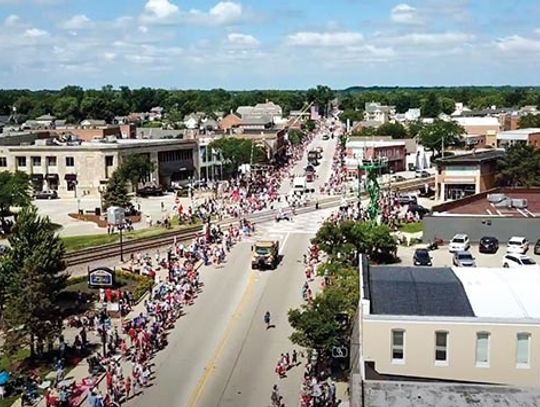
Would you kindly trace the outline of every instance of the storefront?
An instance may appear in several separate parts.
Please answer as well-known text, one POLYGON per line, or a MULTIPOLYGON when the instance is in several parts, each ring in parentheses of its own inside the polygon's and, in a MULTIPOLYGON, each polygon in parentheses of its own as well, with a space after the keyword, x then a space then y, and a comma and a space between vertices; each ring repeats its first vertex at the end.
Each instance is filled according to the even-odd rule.
POLYGON ((31 183, 33 188, 35 192, 39 192, 43 191, 44 182, 44 178, 43 174, 32 174, 31 177, 31 183))
POLYGON ((58 174, 47 174, 45 178, 47 182, 48 188, 48 190, 54 191, 58 191, 59 185, 59 178, 58 174))

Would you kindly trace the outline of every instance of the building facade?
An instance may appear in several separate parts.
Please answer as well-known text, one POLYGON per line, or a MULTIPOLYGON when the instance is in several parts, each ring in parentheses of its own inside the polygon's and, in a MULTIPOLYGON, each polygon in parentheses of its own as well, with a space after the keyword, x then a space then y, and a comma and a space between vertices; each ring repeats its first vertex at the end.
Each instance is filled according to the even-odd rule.
POLYGON ((529 145, 539 150, 540 146, 540 128, 527 128, 525 129, 521 129, 499 132, 496 137, 497 139, 497 147, 502 148, 506 148, 513 145, 520 144, 529 145))
POLYGON ((540 299, 534 292, 540 281, 540 274, 529 270, 517 269, 510 272, 506 269, 494 269, 394 267, 370 267, 368 272, 362 271, 361 305, 360 316, 361 348, 360 363, 367 369, 382 377, 423 380, 433 380, 535 387, 540 387, 540 299))
POLYGON ((498 160, 504 157, 504 152, 499 150, 489 151, 445 157, 436 161, 437 169, 435 179, 436 196, 441 200, 458 199, 467 196, 480 193, 493 188, 495 185, 496 165, 498 160))
POLYGON ((404 141, 368 140, 362 137, 350 137, 346 144, 346 156, 345 163, 349 174, 354 175, 358 173, 358 166, 365 160, 382 160, 386 162, 389 169, 395 172, 406 170, 406 144, 404 141))
POLYGON ((197 143, 193 140, 144 140, 122 139, 111 141, 104 140, 92 142, 72 143, 59 143, 50 138, 35 141, 33 145, 0 146, 0 170, 21 171, 30 175, 35 190, 56 190, 60 197, 70 198, 86 195, 99 197, 112 173, 127 156, 138 154, 143 155, 155 164, 155 171, 150 175, 147 180, 167 187, 173 181, 183 181, 196 176, 199 165, 197 143))

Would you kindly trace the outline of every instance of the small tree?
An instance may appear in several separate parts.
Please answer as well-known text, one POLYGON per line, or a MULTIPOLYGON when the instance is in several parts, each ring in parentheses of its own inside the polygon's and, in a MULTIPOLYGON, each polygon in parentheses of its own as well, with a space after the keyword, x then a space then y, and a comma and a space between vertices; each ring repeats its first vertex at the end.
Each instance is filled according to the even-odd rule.
POLYGON ((407 130, 404 126, 399 123, 385 123, 378 128, 376 132, 378 136, 389 136, 393 139, 404 139, 409 137, 407 130))
POLYGON ((529 114, 524 116, 519 119, 519 127, 520 129, 531 128, 539 128, 540 126, 540 115, 537 115, 529 114))
POLYGON ((155 167, 154 163, 144 156, 139 154, 128 156, 126 160, 121 163, 117 169, 118 173, 125 180, 130 182, 134 190, 136 190, 140 181, 149 177, 150 173, 154 171, 155 167))
POLYGON ((12 173, 8 171, 2 171, 0 174, 0 217, 3 221, 5 216, 9 214, 10 208, 12 206, 18 206, 23 207, 28 206, 31 202, 30 182, 28 174, 18 171, 12 173))
POLYGON ((301 144, 303 140, 306 136, 306 134, 300 130, 296 129, 292 129, 288 131, 288 138, 291 144, 296 145, 301 144))
POLYGON ((103 196, 103 209, 105 210, 112 206, 118 206, 123 208, 127 208, 130 204, 130 199, 128 195, 127 181, 118 170, 113 172, 107 184, 106 190, 103 196))
POLYGON ((2 271, 6 277, 6 300, 4 316, 6 337, 6 350, 11 353, 24 346, 29 346, 33 356, 35 354, 36 344, 54 340, 61 332, 61 315, 56 304, 58 295, 65 286, 67 276, 61 272, 66 268, 63 260, 64 252, 64 246, 60 239, 52 230, 49 219, 38 216, 36 207, 23 208, 18 217, 18 221, 13 233, 9 239, 11 248, 6 256, 2 271))
POLYGON ((229 138, 221 138, 210 143, 207 149, 212 149, 221 151, 225 166, 227 171, 235 173, 241 164, 256 163, 264 161, 266 157, 264 150, 258 145, 251 140, 247 139, 229 138))

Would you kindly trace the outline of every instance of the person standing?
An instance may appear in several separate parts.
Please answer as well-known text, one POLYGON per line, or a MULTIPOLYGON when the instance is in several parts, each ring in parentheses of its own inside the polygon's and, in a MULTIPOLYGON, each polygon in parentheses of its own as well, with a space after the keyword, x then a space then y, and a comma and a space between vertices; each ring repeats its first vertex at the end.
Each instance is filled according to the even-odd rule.
POLYGON ((265 315, 264 316, 264 321, 266 325, 266 329, 268 329, 270 328, 271 320, 271 316, 269 311, 266 311, 265 315))

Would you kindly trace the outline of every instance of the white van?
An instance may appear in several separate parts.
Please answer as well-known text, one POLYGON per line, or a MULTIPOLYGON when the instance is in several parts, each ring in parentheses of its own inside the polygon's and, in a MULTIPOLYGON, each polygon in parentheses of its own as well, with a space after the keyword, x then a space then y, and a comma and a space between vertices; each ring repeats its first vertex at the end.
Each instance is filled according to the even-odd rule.
POLYGON ((302 194, 306 192, 307 192, 307 181, 305 176, 301 176, 303 177, 295 177, 293 180, 293 190, 295 194, 302 194))

